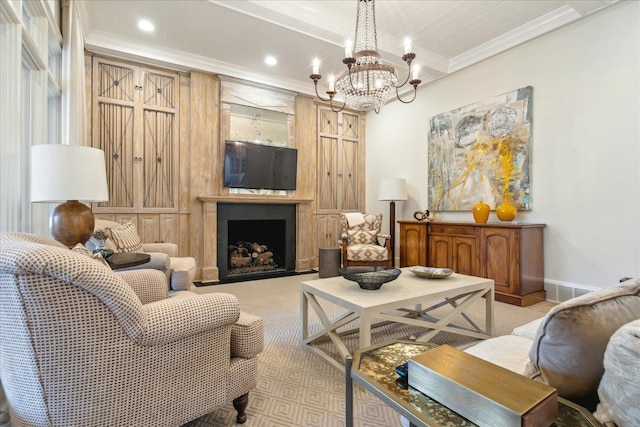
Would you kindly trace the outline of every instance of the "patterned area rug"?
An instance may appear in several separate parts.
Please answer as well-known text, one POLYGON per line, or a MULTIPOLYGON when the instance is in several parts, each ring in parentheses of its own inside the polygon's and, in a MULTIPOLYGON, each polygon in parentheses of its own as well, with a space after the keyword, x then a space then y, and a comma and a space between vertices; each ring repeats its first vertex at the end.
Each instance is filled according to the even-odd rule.
MULTIPOLYGON (((318 279, 317 273, 296 276, 202 287, 196 289, 197 293, 225 292, 237 295, 242 310, 262 317, 265 325, 265 350, 259 355, 257 388, 249 394, 248 418, 244 427, 341 427, 345 425, 345 383, 344 374, 300 344, 300 296, 298 284, 302 281, 318 279)), ((401 427, 398 414, 360 386, 354 384, 354 425, 360 427, 401 427)), ((543 313, 502 303, 495 302, 494 326, 496 335, 508 334, 515 327, 541 317, 543 313)), ((218 427, 235 426, 235 411, 230 404, 187 424, 182 427, 218 427)), ((393 324, 376 329, 372 334, 372 344, 393 339, 407 339, 412 335, 419 335, 420 328, 404 325, 393 324)), ((447 343, 455 346, 466 343, 470 339, 451 333, 440 333, 432 340, 439 344, 447 343)), ((481 325, 484 321, 484 301, 473 305, 469 311, 470 317, 481 325)), ((342 338, 353 352, 359 337, 355 334, 342 338)), ((339 307, 326 303, 324 309, 335 316, 343 312, 339 307)), ((336 350, 330 342, 322 347, 338 360, 336 350)), ((314 314, 310 314, 310 326, 320 328, 314 314)), ((355 327, 355 322, 346 326, 355 327)))

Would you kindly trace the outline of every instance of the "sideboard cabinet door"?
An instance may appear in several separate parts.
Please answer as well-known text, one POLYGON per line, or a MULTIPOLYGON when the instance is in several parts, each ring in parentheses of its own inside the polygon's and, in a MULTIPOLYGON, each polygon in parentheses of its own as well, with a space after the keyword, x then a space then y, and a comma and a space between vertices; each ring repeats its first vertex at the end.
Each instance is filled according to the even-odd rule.
POLYGON ((423 266, 427 266, 427 228, 426 223, 407 221, 400 221, 400 267, 423 266))

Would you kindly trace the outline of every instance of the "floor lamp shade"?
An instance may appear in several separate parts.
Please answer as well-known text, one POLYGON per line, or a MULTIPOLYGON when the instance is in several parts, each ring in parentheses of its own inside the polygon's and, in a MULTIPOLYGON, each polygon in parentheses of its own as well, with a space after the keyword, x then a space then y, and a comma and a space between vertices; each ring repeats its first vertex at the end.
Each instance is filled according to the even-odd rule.
POLYGON ((81 202, 99 202, 108 200, 108 191, 104 151, 95 148, 77 145, 67 145, 52 144, 31 146, 31 202, 65 202, 55 208, 51 222, 51 232, 54 238, 69 247, 73 247, 76 243, 84 243, 90 238, 94 228, 95 220, 90 208, 81 202))
POLYGON ((385 201, 403 201, 408 199, 406 179, 384 179, 380 181, 378 197, 378 200, 385 201))

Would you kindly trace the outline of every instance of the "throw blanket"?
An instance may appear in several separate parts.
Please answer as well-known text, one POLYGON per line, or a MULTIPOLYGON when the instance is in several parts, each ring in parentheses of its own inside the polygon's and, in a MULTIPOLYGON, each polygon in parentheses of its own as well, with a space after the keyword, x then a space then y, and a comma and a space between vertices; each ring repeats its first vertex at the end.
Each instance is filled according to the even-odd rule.
POLYGON ((350 228, 365 223, 364 216, 362 213, 357 212, 355 213, 344 213, 350 228))

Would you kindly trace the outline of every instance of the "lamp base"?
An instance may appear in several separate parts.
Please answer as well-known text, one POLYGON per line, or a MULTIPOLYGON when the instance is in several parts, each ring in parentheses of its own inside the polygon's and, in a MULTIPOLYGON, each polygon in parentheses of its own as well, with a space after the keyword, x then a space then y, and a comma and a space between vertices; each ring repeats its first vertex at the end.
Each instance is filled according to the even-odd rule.
POLYGON ((62 243, 66 246, 70 248, 74 247, 77 243, 84 243, 89 240, 94 231, 95 219, 91 209, 86 205, 76 200, 70 200, 57 206, 53 211, 51 227, 51 232, 54 239, 62 243))

